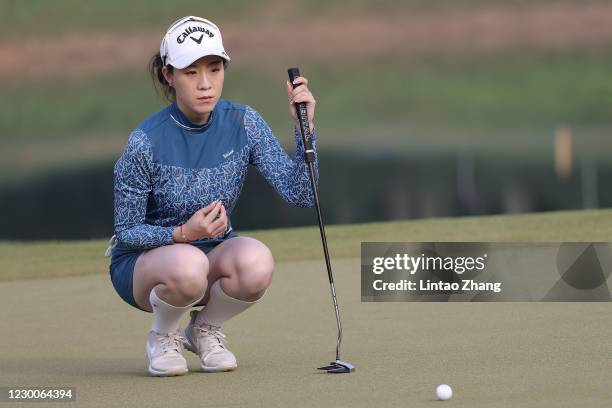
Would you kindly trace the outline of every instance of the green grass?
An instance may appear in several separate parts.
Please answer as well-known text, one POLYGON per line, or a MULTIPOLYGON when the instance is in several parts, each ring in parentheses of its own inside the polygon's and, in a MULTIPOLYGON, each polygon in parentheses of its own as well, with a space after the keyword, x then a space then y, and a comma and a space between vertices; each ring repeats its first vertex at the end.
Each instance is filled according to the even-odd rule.
MULTIPOLYGON (((352 149, 358 152, 412 154, 416 152, 445 153, 462 149, 484 154, 511 155, 527 158, 550 160, 555 129, 563 122, 574 129, 578 157, 608 160, 612 122, 612 54, 603 50, 575 51, 531 54, 525 52, 447 57, 431 56, 414 61, 382 59, 363 64, 346 61, 327 64, 303 62, 302 68, 318 101, 316 119, 323 149, 352 149)), ((0 106, 0 141, 4 147, 0 152, 0 184, 19 182, 42 173, 68 165, 76 165, 79 157, 88 162, 115 159, 122 149, 129 133, 139 122, 166 104, 155 92, 144 67, 138 72, 118 72, 85 79, 69 79, 4 85, 0 106)), ((235 61, 227 72, 223 96, 252 106, 261 112, 282 142, 289 146, 294 142, 290 134, 291 123, 286 106, 284 63, 272 61, 246 67, 245 62, 235 61)))
MULTIPOLYGON (((596 53, 574 51, 548 54, 512 53, 454 58, 432 57, 414 61, 383 59, 356 65, 351 61, 326 64, 314 63, 303 66, 304 74, 311 79, 313 92, 318 100, 317 123, 324 128, 358 127, 364 125, 384 126, 396 123, 424 127, 449 127, 461 129, 489 129, 512 128, 553 129, 561 122, 577 126, 608 126, 612 124, 612 54, 603 49, 596 53)), ((165 104, 154 91, 144 68, 139 72, 119 72, 82 80, 37 81, 29 84, 5 85, 0 103, 0 137, 4 143, 27 143, 38 140, 81 138, 101 132, 128 132, 144 118, 165 104)), ((227 73, 223 97, 250 104, 262 112, 274 129, 284 129, 290 126, 284 86, 286 67, 282 64, 246 66, 236 62, 227 73)))
MULTIPOLYGON (((412 221, 385 222, 349 225, 334 225, 326 228, 331 255, 336 258, 347 257, 354 258, 360 256, 360 242, 365 241, 410 242, 582 242, 612 242, 612 210, 594 210, 516 215, 430 219, 412 221)), ((108 273, 109 258, 103 257, 107 241, 96 241, 22 243, 16 242, 0 242, 0 281, 104 273, 108 273)), ((314 259, 323 259, 318 227, 239 232, 243 235, 255 237, 270 247, 277 262, 314 259)))
MULTIPOLYGON (((487 5, 505 5, 520 6, 534 4, 533 0, 381 0, 375 1, 357 0, 343 0, 330 2, 321 0, 311 1, 304 0, 292 2, 289 8, 279 0, 256 1, 239 0, 219 2, 205 2, 194 0, 169 1, 165 0, 131 0, 127 2, 119 0, 94 1, 68 0, 2 0, 0 4, 2 11, 0 15, 0 36, 9 37, 21 37, 24 32, 30 35, 46 33, 58 33, 88 31, 132 30, 144 27, 158 28, 167 25, 176 18, 186 15, 200 15, 211 19, 220 24, 231 21, 252 21, 268 14, 272 9, 275 14, 282 13, 287 18, 311 18, 324 14, 380 14, 389 13, 409 7, 430 10, 436 10, 448 8, 469 8, 487 5)), ((579 0, 539 0, 540 3, 584 3, 579 0)))
POLYGON ((601 49, 599 53, 571 51, 560 53, 506 51, 499 53, 445 57, 421 57, 418 61, 400 62, 395 59, 381 59, 373 64, 352 67, 333 65, 322 67, 317 76, 319 89, 333 89, 322 102, 332 107, 324 113, 339 122, 403 121, 421 125, 446 125, 462 128, 478 128, 547 127, 554 126, 560 122, 567 122, 574 125, 610 123, 612 116, 612 86, 609 80, 609 70, 612 66, 612 59, 601 49))
POLYGON ((66 78, 61 81, 37 81, 26 86, 7 86, 0 107, 8 109, 0 114, 0 131, 3 141, 12 143, 33 141, 66 140, 85 137, 103 131, 122 129, 126 134, 142 120, 154 111, 159 109, 163 104, 154 91, 143 66, 142 72, 120 73, 79 80, 66 78))

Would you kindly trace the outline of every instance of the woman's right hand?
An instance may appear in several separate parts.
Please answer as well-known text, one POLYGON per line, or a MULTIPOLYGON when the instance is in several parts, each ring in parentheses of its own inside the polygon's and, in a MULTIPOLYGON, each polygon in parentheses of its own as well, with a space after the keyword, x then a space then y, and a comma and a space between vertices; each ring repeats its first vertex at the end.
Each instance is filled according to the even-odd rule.
POLYGON ((183 226, 183 232, 187 239, 187 240, 192 241, 205 238, 214 238, 227 231, 227 216, 226 211, 221 201, 216 201, 195 212, 192 216, 183 226))

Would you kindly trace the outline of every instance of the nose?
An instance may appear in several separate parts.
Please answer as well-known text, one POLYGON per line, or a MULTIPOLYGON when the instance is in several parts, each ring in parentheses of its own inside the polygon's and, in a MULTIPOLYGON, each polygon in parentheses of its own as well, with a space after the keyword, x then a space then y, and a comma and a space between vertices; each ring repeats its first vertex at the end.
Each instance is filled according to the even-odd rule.
POLYGON ((206 90, 211 88, 211 83, 208 78, 206 73, 203 73, 198 76, 198 84, 197 82, 198 89, 202 90, 206 90))

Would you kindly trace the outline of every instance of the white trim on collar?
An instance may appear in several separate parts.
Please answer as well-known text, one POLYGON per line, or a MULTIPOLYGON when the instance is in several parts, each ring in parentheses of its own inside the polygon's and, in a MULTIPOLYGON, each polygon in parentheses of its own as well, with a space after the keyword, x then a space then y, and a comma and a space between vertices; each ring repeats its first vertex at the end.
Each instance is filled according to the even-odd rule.
POLYGON ((208 123, 203 125, 199 127, 190 127, 180 123, 171 113, 170 116, 177 125, 182 128, 186 130, 195 131, 203 130, 207 125, 208 123))

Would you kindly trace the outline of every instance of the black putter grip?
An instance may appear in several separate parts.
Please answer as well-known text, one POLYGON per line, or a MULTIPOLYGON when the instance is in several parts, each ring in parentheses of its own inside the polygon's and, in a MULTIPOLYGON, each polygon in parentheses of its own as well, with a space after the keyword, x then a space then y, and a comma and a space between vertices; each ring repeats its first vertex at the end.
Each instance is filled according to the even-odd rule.
MULTIPOLYGON (((314 162, 315 160, 314 151, 311 138, 311 131, 308 124, 308 116, 306 107, 306 103, 295 103, 296 112, 299 121, 306 162, 314 162)), ((290 82, 294 89, 299 85, 293 84, 293 82, 300 75, 299 68, 289 68, 288 73, 290 82)))

